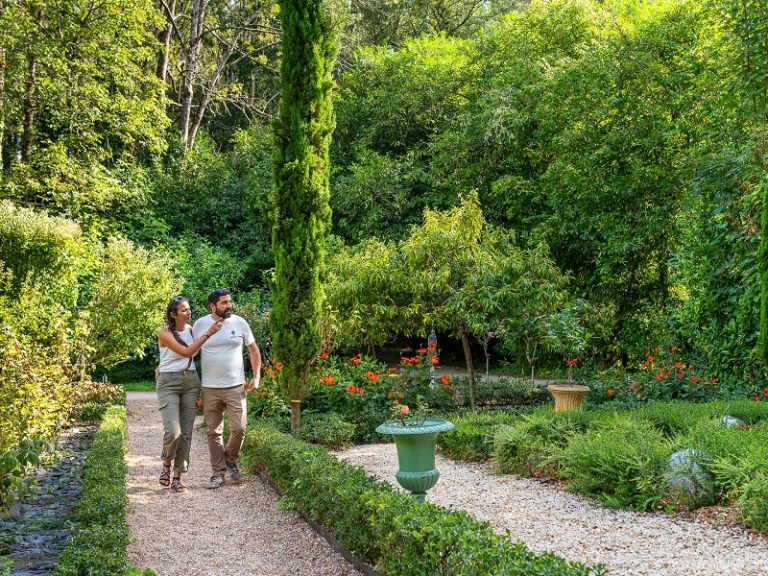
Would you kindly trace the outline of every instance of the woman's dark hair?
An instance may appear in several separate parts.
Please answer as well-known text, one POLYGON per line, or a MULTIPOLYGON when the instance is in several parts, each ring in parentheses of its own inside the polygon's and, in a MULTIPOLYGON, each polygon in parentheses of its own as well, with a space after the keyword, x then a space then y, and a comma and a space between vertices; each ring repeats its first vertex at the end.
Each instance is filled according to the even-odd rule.
POLYGON ((184 347, 188 347, 187 343, 182 340, 176 330, 176 321, 173 315, 175 315, 181 302, 188 302, 188 299, 182 296, 173 297, 166 308, 166 323, 167 327, 172 334, 175 340, 184 347))

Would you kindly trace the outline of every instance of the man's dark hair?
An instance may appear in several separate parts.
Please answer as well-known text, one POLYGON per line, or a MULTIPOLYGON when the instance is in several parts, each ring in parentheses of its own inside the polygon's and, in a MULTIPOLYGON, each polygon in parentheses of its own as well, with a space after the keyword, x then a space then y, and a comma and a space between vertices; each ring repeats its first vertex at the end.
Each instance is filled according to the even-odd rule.
POLYGON ((231 294, 231 290, 224 288, 218 288, 211 292, 208 296, 208 305, 212 304, 215 305, 219 300, 223 296, 231 294))

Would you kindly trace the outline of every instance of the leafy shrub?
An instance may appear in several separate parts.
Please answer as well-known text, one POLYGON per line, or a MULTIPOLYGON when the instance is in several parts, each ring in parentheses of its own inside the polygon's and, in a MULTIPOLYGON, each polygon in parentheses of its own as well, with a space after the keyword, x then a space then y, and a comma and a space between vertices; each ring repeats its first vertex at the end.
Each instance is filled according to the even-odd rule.
POLYGON ((532 576, 584 576, 604 573, 601 568, 592 568, 576 563, 569 563, 551 554, 533 554, 520 543, 512 544, 506 537, 494 533, 487 524, 476 520, 464 512, 447 510, 428 503, 419 503, 408 495, 393 492, 387 484, 380 483, 360 469, 338 461, 323 451, 267 427, 258 427, 248 431, 244 452, 244 464, 267 471, 283 491, 282 505, 298 510, 332 530, 340 544, 386 576, 431 576, 438 574, 449 576, 490 574, 505 576, 524 574, 532 576))
POLYGON ((0 453, 0 511, 5 510, 15 499, 24 495, 28 490, 31 479, 28 475, 28 471, 39 464, 39 456, 44 444, 41 440, 23 440, 16 446, 0 453))
POLYGON ((444 432, 438 435, 437 444, 441 454, 457 460, 478 461, 485 461, 490 458, 493 447, 495 430, 506 423, 516 422, 520 416, 506 413, 498 413, 470 412, 462 415, 452 415, 448 418, 455 426, 454 430, 444 432))
MULTIPOLYGON (((486 379, 482 378, 477 380, 477 403, 481 406, 512 406, 516 407, 527 406, 536 406, 544 404, 551 400, 545 386, 531 384, 528 380, 503 378, 486 379)), ((465 406, 469 404, 468 380, 452 378, 451 382, 456 386, 456 405, 465 406)))
POLYGON ((626 506, 640 510, 655 509, 661 501, 661 488, 667 459, 671 453, 670 446, 659 431, 648 422, 625 415, 618 415, 610 420, 584 433, 572 436, 563 451, 561 463, 563 476, 567 478, 575 491, 595 496, 610 506, 626 506))
POLYGON ((324 414, 307 414, 302 418, 301 425, 298 431, 298 435, 303 441, 322 445, 329 448, 339 448, 347 446, 351 444, 354 437, 355 429, 354 424, 349 423, 342 417, 334 413, 328 413, 324 414))
POLYGON ((140 572, 131 566, 127 558, 128 528, 126 521, 125 466, 124 460, 126 435, 125 420, 125 407, 113 406, 107 410, 95 438, 83 472, 82 493, 77 517, 78 525, 63 554, 54 576, 100 576, 135 575, 152 576, 152 571, 140 572))

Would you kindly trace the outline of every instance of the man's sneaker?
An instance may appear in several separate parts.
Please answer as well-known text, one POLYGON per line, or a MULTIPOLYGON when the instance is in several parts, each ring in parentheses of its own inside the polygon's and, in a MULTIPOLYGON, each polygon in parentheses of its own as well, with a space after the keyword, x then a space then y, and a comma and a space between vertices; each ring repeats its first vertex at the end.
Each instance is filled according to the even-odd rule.
POLYGON ((208 489, 216 489, 221 487, 224 483, 224 477, 217 475, 213 475, 210 479, 208 485, 208 489))
POLYGON ((231 481, 235 484, 242 484, 243 480, 242 474, 237 463, 227 464, 228 471, 231 481))

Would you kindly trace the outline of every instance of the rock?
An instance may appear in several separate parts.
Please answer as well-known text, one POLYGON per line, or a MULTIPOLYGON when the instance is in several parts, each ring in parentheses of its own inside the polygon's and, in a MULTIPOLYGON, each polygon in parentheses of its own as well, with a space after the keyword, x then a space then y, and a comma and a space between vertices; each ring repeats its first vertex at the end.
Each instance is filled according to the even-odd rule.
POLYGON ((737 428, 748 428, 745 422, 735 417, 729 415, 725 415, 727 416, 722 417, 720 421, 726 428, 736 427, 737 428))
POLYGON ((712 477, 699 463, 704 454, 690 448, 687 448, 674 453, 670 456, 664 476, 666 491, 669 495, 676 498, 683 497, 688 497, 698 501, 704 500, 710 497, 712 493, 712 477))

